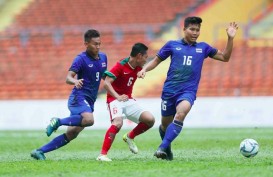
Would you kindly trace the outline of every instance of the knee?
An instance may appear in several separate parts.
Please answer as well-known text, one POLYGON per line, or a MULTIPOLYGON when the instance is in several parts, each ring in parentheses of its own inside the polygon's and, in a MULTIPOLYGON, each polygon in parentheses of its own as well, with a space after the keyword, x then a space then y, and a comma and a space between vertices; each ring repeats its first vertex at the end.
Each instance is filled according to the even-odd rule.
POLYGON ((170 123, 172 123, 174 119, 174 116, 170 115, 172 116, 162 117, 161 120, 161 127, 162 131, 164 131, 165 132, 170 123))
POLYGON ((123 119, 121 118, 115 118, 112 122, 113 126, 114 124, 119 131, 123 125, 123 119))
POLYGON ((183 122, 186 116, 186 113, 182 112, 177 112, 175 116, 175 119, 181 122, 183 122))
POLYGON ((93 114, 85 114, 82 119, 82 121, 81 126, 85 127, 94 125, 94 121, 93 114))
POLYGON ((74 131, 68 131, 70 132, 66 132, 65 134, 68 140, 70 141, 76 138, 77 138, 77 137, 79 133, 80 132, 74 131))
POLYGON ((150 128, 151 127, 153 126, 155 122, 155 118, 152 116, 150 117, 148 117, 147 120, 147 124, 150 128))
POLYGON ((150 127, 152 127, 154 125, 155 121, 155 119, 153 115, 149 112, 145 112, 141 115, 140 120, 140 121, 145 123, 146 124, 150 127))
POLYGON ((93 117, 88 119, 87 120, 86 126, 93 126, 94 124, 94 118, 93 117))

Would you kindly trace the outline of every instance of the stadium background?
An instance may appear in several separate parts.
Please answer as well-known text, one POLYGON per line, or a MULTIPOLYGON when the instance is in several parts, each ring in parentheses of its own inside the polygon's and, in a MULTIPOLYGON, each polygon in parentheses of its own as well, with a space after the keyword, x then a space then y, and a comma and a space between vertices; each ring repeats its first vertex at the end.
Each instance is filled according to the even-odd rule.
MULTIPOLYGON (((273 126, 272 113, 273 97, 273 0, 239 0, 235 1, 223 0, 134 0, 41 0, 0 0, 0 106, 1 118, 0 129, 15 129, 44 128, 52 115, 63 117, 69 114, 65 104, 72 87, 65 84, 65 78, 69 67, 73 59, 80 51, 84 50, 83 41, 83 34, 86 29, 93 28, 98 29, 102 34, 102 42, 101 51, 107 53, 109 60, 109 68, 120 58, 128 56, 132 44, 136 42, 142 42, 150 46, 149 54, 151 58, 155 55, 157 51, 166 41, 183 37, 181 25, 186 16, 193 15, 202 17, 203 21, 199 41, 204 41, 220 49, 224 48, 226 39, 225 28, 232 20, 239 23, 240 29, 235 39, 233 54, 229 63, 224 63, 206 60, 204 64, 197 100, 189 116, 187 126, 273 126)), ((138 80, 134 89, 134 95, 144 106, 155 114, 159 124, 160 114, 160 94, 169 63, 165 61, 158 68, 149 73, 144 80, 138 80)), ((109 127, 108 115, 105 105, 105 90, 100 86, 100 93, 95 112, 95 128, 109 127)), ((130 121, 125 126, 131 126, 130 121)))

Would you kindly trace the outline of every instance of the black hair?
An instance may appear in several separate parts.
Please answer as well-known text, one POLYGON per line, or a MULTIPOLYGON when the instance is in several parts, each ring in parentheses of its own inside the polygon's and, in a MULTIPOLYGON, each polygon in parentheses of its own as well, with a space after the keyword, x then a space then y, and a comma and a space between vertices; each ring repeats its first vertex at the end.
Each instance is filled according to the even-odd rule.
POLYGON ((130 56, 134 57, 137 56, 138 53, 141 53, 143 55, 147 53, 148 47, 142 43, 135 43, 132 48, 130 56))
POLYGON ((193 17, 189 17, 185 18, 184 23, 184 28, 186 28, 191 24, 196 24, 200 26, 201 26, 202 20, 200 17, 192 16, 193 17))
POLYGON ((94 29, 90 29, 86 31, 84 35, 84 41, 86 42, 90 42, 91 38, 93 38, 100 37, 100 33, 96 30, 94 29))

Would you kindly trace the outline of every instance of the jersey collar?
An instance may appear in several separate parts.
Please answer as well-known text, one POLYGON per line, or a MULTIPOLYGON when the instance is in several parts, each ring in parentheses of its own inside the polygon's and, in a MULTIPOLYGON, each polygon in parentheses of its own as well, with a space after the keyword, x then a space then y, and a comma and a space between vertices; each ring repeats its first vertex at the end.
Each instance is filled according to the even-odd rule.
MULTIPOLYGON (((191 45, 189 44, 184 40, 184 39, 183 37, 181 41, 183 45, 191 45)), ((196 45, 197 43, 198 42, 194 42, 192 45, 196 45)))
POLYGON ((129 63, 130 59, 130 56, 128 59, 128 64, 131 68, 132 69, 136 69, 129 63))
MULTIPOLYGON (((100 56, 98 59, 93 58, 86 50, 86 56, 92 60, 100 60, 100 56)), ((99 57, 99 54, 98 55, 99 57)))

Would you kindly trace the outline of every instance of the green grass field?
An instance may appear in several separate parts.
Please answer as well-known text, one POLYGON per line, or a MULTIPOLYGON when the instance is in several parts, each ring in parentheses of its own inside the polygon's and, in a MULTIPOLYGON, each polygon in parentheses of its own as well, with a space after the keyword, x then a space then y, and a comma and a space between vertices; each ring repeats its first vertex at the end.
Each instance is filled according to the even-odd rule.
POLYGON ((137 155, 130 152, 127 146, 122 140, 122 135, 128 130, 122 130, 117 136, 111 150, 108 155, 114 161, 110 162, 99 162, 95 160, 99 154, 105 131, 88 129, 83 131, 76 140, 64 147, 46 154, 47 161, 38 161, 31 158, 30 155, 31 150, 39 147, 64 131, 65 130, 59 130, 48 139, 43 131, 0 131, 0 176, 52 176, 67 177, 90 176, 107 177, 124 176, 135 177, 133 176, 150 177, 172 177, 177 176, 182 177, 186 176, 195 177, 234 177, 238 176, 249 177, 268 177, 273 176, 273 128, 252 128, 202 129, 184 128, 182 132, 179 136, 173 143, 174 161, 168 161, 157 159, 152 155, 161 142, 157 129, 153 129, 135 139, 140 151, 137 155), (239 152, 239 144, 245 138, 252 138, 258 141, 260 148, 258 155, 253 158, 244 158, 239 152))

